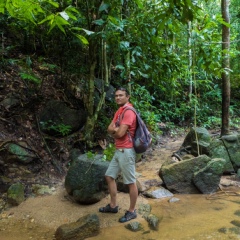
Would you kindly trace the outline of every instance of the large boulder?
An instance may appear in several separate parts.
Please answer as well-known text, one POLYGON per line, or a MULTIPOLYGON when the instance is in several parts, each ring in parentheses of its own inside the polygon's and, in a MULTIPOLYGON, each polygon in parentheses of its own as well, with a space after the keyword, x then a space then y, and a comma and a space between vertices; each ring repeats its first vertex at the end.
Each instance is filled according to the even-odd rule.
POLYGON ((175 163, 165 164, 160 168, 159 175, 165 185, 166 185, 167 189, 174 193, 185 193, 189 194, 194 193, 198 193, 200 192, 193 182, 194 173, 199 171, 199 170, 204 168, 211 160, 212 159, 205 155, 201 155, 198 157, 182 161, 175 163))
POLYGON ((207 163, 206 167, 205 167, 197 172, 195 172, 193 177, 193 181, 195 185, 203 194, 211 194, 217 191, 219 188, 220 181, 225 167, 225 160, 220 158, 215 158, 217 159, 212 159, 211 161, 207 163))
POLYGON ((210 144, 209 147, 209 157, 214 158, 221 158, 225 159, 225 162, 224 173, 230 173, 234 172, 234 170, 229 154, 227 149, 224 143, 221 139, 213 139, 210 144))
POLYGON ((99 154, 95 155, 90 158, 89 159, 88 154, 77 155, 77 153, 72 154, 74 158, 65 178, 65 188, 68 194, 73 196, 76 201, 80 203, 89 204, 95 203, 99 201, 106 196, 107 185, 104 176, 110 162, 103 161, 103 156, 99 154))
POLYGON ((6 145, 6 148, 8 152, 8 154, 5 161, 10 162, 15 161, 27 164, 38 158, 34 152, 34 151, 31 150, 31 146, 28 145, 24 142, 20 142, 22 141, 15 143, 10 143, 6 145))
POLYGON ((223 141, 224 145, 226 148, 229 155, 229 157, 235 171, 237 172, 237 171, 240 167, 240 135, 232 134, 230 135, 226 135, 221 137, 222 141, 223 141))
POLYGON ((207 154, 205 155, 208 155, 208 147, 211 141, 211 137, 207 129, 202 127, 192 127, 188 133, 180 149, 184 149, 190 147, 191 154, 195 156, 207 154))
POLYGON ((15 183, 13 184, 9 187, 9 188, 7 192, 7 199, 8 203, 14 206, 16 206, 22 203, 25 199, 24 194, 24 190, 25 188, 23 184, 19 183, 15 183))
POLYGON ((80 218, 79 218, 77 222, 62 225, 56 229, 55 238, 57 240, 82 240, 98 235, 100 231, 100 224, 98 216, 95 214, 89 214, 80 218))
POLYGON ((40 129, 44 132, 50 135, 59 136, 64 136, 74 132, 78 130, 82 127, 84 126, 86 119, 86 114, 84 110, 82 109, 80 110, 72 109, 66 105, 66 103, 60 101, 54 100, 50 100, 46 105, 44 109, 40 112, 39 117, 40 125, 40 129))

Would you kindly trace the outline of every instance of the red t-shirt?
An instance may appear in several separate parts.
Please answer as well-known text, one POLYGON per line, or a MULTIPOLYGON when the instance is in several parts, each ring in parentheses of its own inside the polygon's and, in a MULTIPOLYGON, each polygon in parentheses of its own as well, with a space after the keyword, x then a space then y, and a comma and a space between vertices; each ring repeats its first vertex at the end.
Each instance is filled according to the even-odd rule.
POLYGON ((119 138, 115 138, 115 145, 117 149, 122 148, 132 148, 133 146, 132 136, 133 138, 135 133, 136 127, 136 114, 131 110, 127 110, 124 112, 124 116, 122 120, 122 116, 120 116, 120 125, 123 124, 128 125, 129 127, 127 132, 123 137, 119 138))

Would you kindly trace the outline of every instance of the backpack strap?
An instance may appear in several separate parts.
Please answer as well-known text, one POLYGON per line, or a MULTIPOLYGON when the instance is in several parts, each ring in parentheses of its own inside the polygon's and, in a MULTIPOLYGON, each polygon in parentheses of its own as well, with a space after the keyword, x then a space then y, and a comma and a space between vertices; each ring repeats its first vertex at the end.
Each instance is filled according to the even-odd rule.
POLYGON ((124 113, 128 110, 132 110, 136 115, 137 117, 137 112, 135 108, 131 107, 127 107, 127 108, 123 110, 122 115, 122 120, 124 116, 124 113))
MULTIPOLYGON (((136 112, 135 108, 131 107, 128 107, 125 109, 124 110, 121 115, 122 115, 122 120, 124 116, 124 113, 128 110, 132 110, 136 115, 136 121, 137 119, 137 110, 136 112)), ((129 131, 127 131, 128 137, 129 137, 129 141, 133 142, 131 141, 133 141, 133 137, 131 135, 129 131)), ((137 123, 138 125, 138 120, 137 123)), ((137 125, 136 126, 137 128, 137 125)))

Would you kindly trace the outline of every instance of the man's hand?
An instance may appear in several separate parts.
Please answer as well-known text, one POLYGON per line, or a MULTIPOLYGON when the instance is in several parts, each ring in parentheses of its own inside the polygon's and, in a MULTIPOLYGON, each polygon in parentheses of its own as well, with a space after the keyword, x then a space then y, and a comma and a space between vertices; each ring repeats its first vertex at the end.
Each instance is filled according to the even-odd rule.
POLYGON ((101 149, 106 149, 107 147, 107 143, 106 139, 102 140, 100 140, 98 141, 99 145, 103 148, 101 149))

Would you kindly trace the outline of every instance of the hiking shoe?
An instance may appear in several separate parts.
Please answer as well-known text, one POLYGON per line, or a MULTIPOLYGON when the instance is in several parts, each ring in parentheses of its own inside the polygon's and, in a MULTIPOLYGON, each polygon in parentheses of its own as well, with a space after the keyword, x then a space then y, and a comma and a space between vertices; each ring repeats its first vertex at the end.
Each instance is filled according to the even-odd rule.
POLYGON ((99 212, 106 213, 117 213, 118 211, 118 206, 117 206, 113 208, 109 205, 111 204, 109 204, 104 207, 99 208, 99 212))
POLYGON ((132 212, 126 211, 125 215, 119 219, 119 222, 123 223, 131 220, 136 218, 137 216, 136 210, 133 211, 135 212, 132 212))

